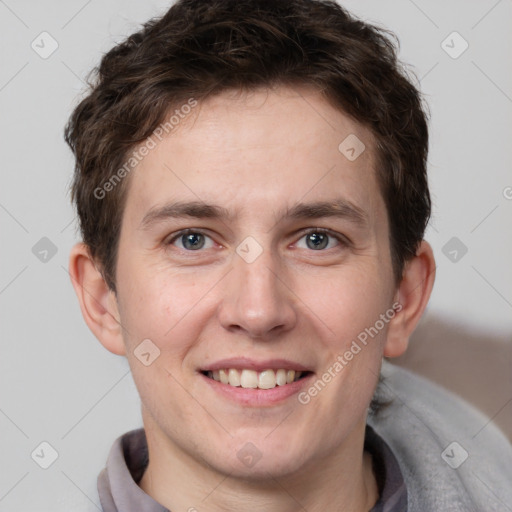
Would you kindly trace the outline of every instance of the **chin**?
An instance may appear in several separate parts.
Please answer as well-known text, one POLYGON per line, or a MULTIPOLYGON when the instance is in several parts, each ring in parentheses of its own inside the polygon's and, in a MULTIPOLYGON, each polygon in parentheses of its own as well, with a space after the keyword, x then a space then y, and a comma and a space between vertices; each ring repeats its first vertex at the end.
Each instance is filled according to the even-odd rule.
POLYGON ((293 447, 290 443, 290 439, 276 436, 272 441, 266 437, 271 430, 259 435, 258 439, 254 436, 247 436, 242 439, 238 439, 228 454, 220 452, 219 460, 226 460, 230 461, 225 469, 231 477, 263 482, 295 473, 301 469, 305 462, 305 447, 293 447))
POLYGON ((266 483, 271 482, 275 483, 275 479, 286 477, 296 473, 301 470, 303 463, 302 457, 297 456, 292 458, 288 453, 288 457, 284 460, 280 457, 274 455, 260 458, 253 466, 242 464, 237 458, 233 462, 233 466, 228 469, 230 477, 256 483, 266 483))

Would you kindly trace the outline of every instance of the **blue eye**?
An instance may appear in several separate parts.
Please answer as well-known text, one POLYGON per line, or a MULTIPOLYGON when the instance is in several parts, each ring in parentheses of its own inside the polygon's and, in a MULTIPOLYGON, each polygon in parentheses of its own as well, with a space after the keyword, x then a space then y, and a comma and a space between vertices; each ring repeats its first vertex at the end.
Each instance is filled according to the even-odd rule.
POLYGON ((184 249, 191 251, 196 251, 205 247, 205 238, 211 238, 206 235, 200 231, 190 229, 189 229, 178 232, 168 243, 169 245, 174 244, 175 241, 180 240, 184 249))
POLYGON ((322 228, 314 228, 307 231, 301 238, 306 237, 306 247, 315 251, 322 250, 326 248, 329 242, 329 238, 336 240, 338 242, 335 246, 343 246, 348 245, 346 241, 341 235, 337 235, 333 233, 329 230, 322 228))

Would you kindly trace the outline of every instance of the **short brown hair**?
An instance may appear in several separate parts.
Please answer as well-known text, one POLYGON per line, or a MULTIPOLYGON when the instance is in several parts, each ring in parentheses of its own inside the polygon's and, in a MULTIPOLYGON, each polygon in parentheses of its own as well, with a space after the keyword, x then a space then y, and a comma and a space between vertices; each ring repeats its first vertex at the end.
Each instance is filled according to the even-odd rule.
POLYGON ((163 17, 149 20, 142 28, 104 55, 98 68, 93 69, 94 78, 88 94, 74 110, 65 129, 65 139, 77 158, 72 186, 72 200, 76 205, 83 240, 100 269, 109 287, 115 291, 115 274, 118 242, 129 178, 124 179, 100 199, 95 191, 125 165, 129 152, 146 140, 163 121, 169 110, 191 98, 200 100, 229 89, 249 90, 280 85, 309 85, 317 88, 331 104, 371 130, 376 140, 377 176, 389 217, 391 254, 396 281, 400 280, 405 262, 415 255, 430 216, 431 204, 426 171, 428 144, 427 116, 419 92, 407 76, 397 58, 399 44, 394 34, 355 18, 333 0, 178 0, 163 17))

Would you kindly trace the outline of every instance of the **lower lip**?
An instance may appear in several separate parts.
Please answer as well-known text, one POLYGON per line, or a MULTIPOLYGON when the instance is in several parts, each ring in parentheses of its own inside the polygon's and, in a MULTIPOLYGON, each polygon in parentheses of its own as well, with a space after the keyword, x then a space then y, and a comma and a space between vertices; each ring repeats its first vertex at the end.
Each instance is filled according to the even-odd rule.
POLYGON ((286 385, 280 386, 265 390, 256 388, 247 388, 237 387, 222 383, 206 376, 203 374, 199 374, 214 391, 231 400, 243 405, 254 406, 265 406, 274 405, 285 400, 298 393, 305 387, 307 387, 314 374, 310 373, 305 377, 286 385))

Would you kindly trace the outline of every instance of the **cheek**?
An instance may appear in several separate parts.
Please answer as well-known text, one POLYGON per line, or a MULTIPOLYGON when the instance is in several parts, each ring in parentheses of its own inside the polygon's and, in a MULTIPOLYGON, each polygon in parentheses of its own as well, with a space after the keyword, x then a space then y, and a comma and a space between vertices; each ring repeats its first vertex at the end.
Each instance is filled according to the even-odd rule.
POLYGON ((390 321, 394 316, 387 285, 387 274, 382 272, 377 264, 368 265, 358 273, 353 268, 330 289, 330 293, 338 295, 339 301, 332 300, 328 310, 329 322, 338 337, 330 342, 327 357, 324 362, 323 374, 319 375, 320 380, 329 380, 329 390, 325 395, 325 402, 320 406, 333 407, 331 414, 338 415, 338 410, 344 410, 348 407, 362 411, 370 400, 376 384, 382 357, 383 347, 390 321))
POLYGON ((125 340, 132 348, 132 352, 142 340, 149 339, 157 345, 163 358, 174 365, 181 361, 192 344, 198 339, 201 327, 201 318, 206 316, 205 308, 209 307, 209 296, 206 292, 213 286, 209 279, 194 276, 189 273, 170 272, 163 269, 154 269, 140 274, 132 272, 129 280, 130 284, 129 293, 124 293, 121 314, 121 320, 125 329, 125 340))
POLYGON ((359 269, 353 267, 342 270, 326 282, 321 292, 317 292, 314 303, 317 314, 337 336, 332 337, 334 348, 342 349, 367 328, 371 327, 390 306, 387 290, 382 275, 376 265, 362 265, 359 269))

